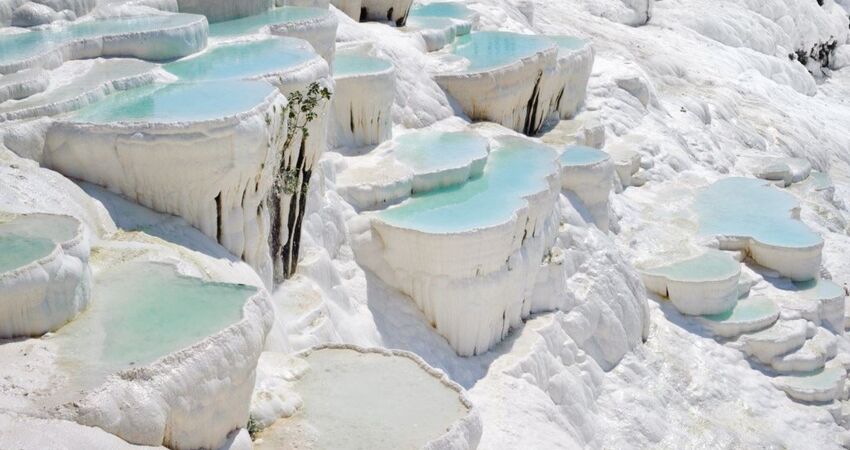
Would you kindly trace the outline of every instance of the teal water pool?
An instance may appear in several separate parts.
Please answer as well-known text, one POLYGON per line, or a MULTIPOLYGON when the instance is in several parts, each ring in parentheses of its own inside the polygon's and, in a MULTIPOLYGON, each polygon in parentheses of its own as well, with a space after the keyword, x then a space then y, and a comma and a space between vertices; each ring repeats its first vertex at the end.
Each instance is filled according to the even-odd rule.
POLYGON ((662 276, 669 279, 686 282, 695 282, 727 279, 733 276, 740 271, 740 263, 725 253, 715 250, 710 250, 705 253, 696 257, 679 262, 645 271, 646 273, 651 275, 662 276))
POLYGON ((580 38, 574 36, 558 35, 546 36, 555 42, 558 46, 560 50, 565 50, 569 51, 573 50, 577 50, 584 47, 586 45, 586 41, 580 38))
POLYGON ((456 233, 506 223, 517 210, 525 205, 524 196, 543 191, 548 188, 546 177, 556 171, 556 154, 552 148, 521 138, 510 137, 500 139, 497 147, 491 151, 482 175, 463 184, 414 195, 407 201, 377 213, 380 220, 391 225, 431 233, 456 233))
POLYGON ((15 62, 37 54, 46 52, 62 44, 76 40, 122 34, 148 32, 162 29, 188 25, 199 20, 202 16, 190 14, 169 14, 163 15, 129 18, 117 18, 87 21, 73 22, 60 27, 52 27, 42 30, 30 31, 18 34, 0 35, 0 64, 15 62))
POLYGON ((723 313, 707 315, 701 316, 704 318, 713 322, 753 322, 771 317, 779 313, 779 309, 773 301, 763 297, 749 299, 740 299, 733 308, 723 313))
POLYGON ((395 138, 395 155, 398 160, 413 169, 415 173, 430 173, 445 169, 460 167, 474 160, 487 157, 489 145, 488 140, 474 133, 466 132, 421 131, 407 134, 395 138))
POLYGON ((211 24, 209 30, 209 37, 231 37, 249 34, 258 32, 265 26, 305 20, 316 19, 329 15, 330 13, 327 9, 307 7, 284 6, 269 10, 261 14, 211 24))
POLYGON ((11 234, 0 233, 0 273, 6 272, 18 269, 26 265, 39 260, 47 256, 55 249, 56 245, 52 240, 44 238, 37 238, 11 234))
POLYGON ((508 65, 546 50, 555 47, 555 43, 546 37, 537 35, 528 35, 509 32, 489 31, 471 33, 457 38, 451 49, 452 53, 469 60, 470 64, 466 70, 472 72, 488 70, 508 65))
POLYGON ((180 276, 171 265, 144 262, 131 262, 115 267, 96 275, 90 307, 75 320, 58 331, 55 337, 62 351, 61 359, 78 376, 95 382, 110 373, 151 363, 159 358, 192 345, 240 320, 245 302, 256 293, 256 288, 239 285, 210 282, 195 278, 180 276))
POLYGON ((115 93, 98 102, 82 108, 71 115, 72 121, 98 123, 129 122, 158 122, 162 123, 209 120, 233 115, 248 111, 260 104, 277 89, 265 81, 224 80, 220 81, 162 84, 154 84, 115 93))
POLYGON ((298 39, 283 37, 273 37, 267 39, 220 44, 199 55, 190 57, 164 65, 164 69, 185 81, 212 80, 243 79, 282 72, 290 68, 296 67, 318 56, 306 42, 298 39))
POLYGON ((594 148, 577 145, 569 145, 566 149, 560 156, 559 161, 562 166, 582 166, 594 164, 610 159, 610 156, 605 152, 594 148))
POLYGON ((822 244, 822 238, 802 222, 791 217, 791 210, 797 206, 797 202, 793 196, 775 187, 768 181, 747 178, 734 177, 721 180, 713 184, 697 195, 695 205, 699 218, 699 229, 701 234, 720 236, 743 236, 755 239, 763 244, 791 248, 807 248, 822 244))
POLYGON ((380 73, 393 68, 392 62, 384 59, 375 57, 347 54, 337 54, 334 60, 333 69, 333 75, 336 77, 376 73, 380 73))
POLYGON ((412 7, 408 18, 434 17, 443 18, 448 18, 462 20, 471 20, 476 13, 464 4, 460 2, 444 1, 446 2, 436 2, 425 4, 417 4, 412 7))

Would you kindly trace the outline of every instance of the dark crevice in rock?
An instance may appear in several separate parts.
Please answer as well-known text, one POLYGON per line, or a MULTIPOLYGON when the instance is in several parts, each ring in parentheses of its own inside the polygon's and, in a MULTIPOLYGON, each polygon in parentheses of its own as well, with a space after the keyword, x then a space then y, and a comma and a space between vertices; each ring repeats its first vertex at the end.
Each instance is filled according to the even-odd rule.
POLYGON ((537 123, 537 114, 540 92, 540 85, 542 77, 542 71, 539 73, 531 95, 527 103, 526 107, 525 122, 523 128, 523 133, 529 136, 535 135, 541 125, 537 123))
POLYGON ((222 204, 222 193, 220 192, 215 198, 216 207, 217 215, 217 231, 216 238, 218 243, 222 245, 223 229, 222 204))

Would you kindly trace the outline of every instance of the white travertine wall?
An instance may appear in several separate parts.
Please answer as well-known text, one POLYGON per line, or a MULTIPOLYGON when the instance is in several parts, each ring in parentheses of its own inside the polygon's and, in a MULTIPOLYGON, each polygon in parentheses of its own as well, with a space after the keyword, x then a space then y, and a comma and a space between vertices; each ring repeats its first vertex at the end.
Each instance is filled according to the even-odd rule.
POLYGON ((9 74, 29 68, 54 68, 69 60, 105 57, 129 57, 152 61, 166 61, 186 56, 198 52, 206 46, 208 31, 208 21, 202 16, 194 16, 195 19, 183 25, 149 31, 118 34, 67 41, 55 46, 45 46, 42 53, 34 54, 24 59, 0 64, 0 74, 9 74))
POLYGON ((378 144, 392 138, 392 108, 395 97, 395 69, 391 67, 383 71, 334 77, 335 85, 335 95, 333 101, 333 116, 331 128, 331 142, 333 146, 350 146, 357 147, 378 144))
POLYGON ((561 120, 573 118, 584 103, 587 92, 587 88, 594 62, 594 51, 592 45, 586 41, 584 45, 579 49, 568 51, 561 49, 558 56, 558 81, 563 82, 562 86, 563 90, 557 97, 552 106, 553 111, 557 111, 561 120))
MULTIPOLYGON (((90 300, 91 284, 91 273, 88 263, 90 252, 90 244, 81 224, 71 217, 59 216, 59 219, 73 221, 77 226, 77 231, 73 238, 57 244, 52 252, 46 257, 7 272, 0 273, 0 338, 8 338, 28 336, 38 336, 57 329, 71 320, 86 308, 90 300)), ((28 218, 48 221, 58 217, 46 214, 27 214, 28 218)))
POLYGON ((329 11, 319 17, 271 25, 269 27, 271 34, 302 39, 310 43, 316 52, 323 57, 328 64, 332 66, 335 52, 336 32, 337 32, 338 22, 336 15, 329 11))
POLYGON ((104 186, 154 210, 180 216, 255 268, 267 285, 271 285, 272 275, 269 241, 270 208, 266 204, 266 197, 274 182, 274 169, 280 159, 279 150, 270 145, 275 133, 286 128, 279 125, 286 98, 274 91, 259 105, 244 113, 229 117, 201 122, 167 123, 121 123, 101 124, 70 122, 57 122, 48 129, 41 163, 65 175, 104 186))
POLYGON ((110 377, 103 386, 84 395, 83 399, 65 407, 59 413, 84 425, 99 427, 133 444, 168 447, 174 449, 220 448, 227 440, 228 434, 246 426, 256 374, 256 365, 273 322, 273 311, 267 292, 261 289, 243 306, 243 316, 240 321, 190 347, 164 357, 149 365, 123 371, 116 377, 110 377))
POLYGON ((558 77, 557 48, 553 46, 531 56, 502 67, 480 72, 437 73, 434 78, 460 105, 465 113, 474 121, 491 121, 527 135, 535 135, 551 112, 551 107, 561 90, 561 86, 552 81, 558 77))
POLYGON ((609 199, 612 189, 615 171, 613 162, 610 157, 602 161, 586 165, 562 165, 561 172, 561 181, 562 189, 572 192, 578 197, 591 215, 596 226, 603 232, 608 232, 610 219, 609 214, 609 199))

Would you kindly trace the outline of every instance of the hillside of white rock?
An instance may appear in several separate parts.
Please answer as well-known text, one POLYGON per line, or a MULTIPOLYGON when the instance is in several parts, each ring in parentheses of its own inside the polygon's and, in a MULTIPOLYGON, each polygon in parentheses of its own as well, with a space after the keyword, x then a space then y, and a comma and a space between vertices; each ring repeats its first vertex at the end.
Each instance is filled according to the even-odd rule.
POLYGON ((0 0, 0 449, 368 449, 850 448, 850 306, 850 0, 0 0))

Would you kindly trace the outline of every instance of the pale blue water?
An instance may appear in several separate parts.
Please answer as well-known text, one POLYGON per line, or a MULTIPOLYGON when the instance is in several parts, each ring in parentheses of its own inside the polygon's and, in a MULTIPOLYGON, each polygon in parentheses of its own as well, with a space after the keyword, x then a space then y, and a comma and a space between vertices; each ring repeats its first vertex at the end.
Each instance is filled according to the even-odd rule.
POLYGON ((781 377, 782 379, 795 387, 805 389, 824 389, 834 386, 838 380, 844 373, 843 368, 835 366, 823 369, 798 375, 781 377))
POLYGON ((578 145, 569 145, 561 155, 559 159, 562 166, 581 166, 593 164, 604 161, 611 158, 606 152, 594 148, 578 145))
POLYGON ((843 297, 845 294, 843 288, 837 284, 829 280, 819 279, 808 280, 810 281, 797 282, 793 282, 802 297, 806 299, 829 299, 839 297, 843 297))
POLYGON ((170 14, 164 15, 130 18, 118 18, 80 22, 73 22, 63 27, 32 31, 20 34, 6 35, 0 35, 0 64, 15 62, 46 51, 67 42, 81 39, 138 32, 145 32, 185 25, 199 20, 202 16, 190 14, 170 14))
POLYGON ((337 54, 333 63, 333 76, 342 76, 362 74, 376 73, 385 71, 393 67, 392 63, 387 60, 379 58, 367 56, 340 54, 337 54))
POLYGON ((833 186, 833 183, 830 177, 827 173, 816 171, 813 170, 810 175, 810 179, 811 178, 816 190, 823 190, 833 186))
POLYGON ((272 37, 274 38, 253 41, 221 44, 197 56, 187 58, 165 65, 164 68, 184 81, 207 80, 242 79, 281 72, 304 63, 316 57, 315 52, 301 40, 283 37, 272 37))
POLYGON ((735 306, 728 311, 722 313, 702 316, 706 319, 716 322, 750 322, 755 321, 773 316, 779 312, 779 309, 775 303, 769 299, 762 297, 739 300, 735 306))
POLYGON ((232 115, 247 111, 263 102, 275 89, 272 85, 264 81, 224 80, 220 81, 164 84, 155 84, 112 94, 101 101, 83 108, 73 113, 73 120, 80 122, 107 123, 120 121, 135 122, 160 122, 203 121, 232 115))
POLYGON ((395 156, 401 162, 412 168, 416 173, 428 173, 435 172, 441 169, 458 167, 469 163, 473 160, 487 157, 489 145, 488 140, 476 134, 469 132, 454 132, 423 131, 406 134, 395 138, 395 156))
POLYGON ((15 270, 35 261, 39 260, 49 255, 57 245, 52 240, 44 238, 37 238, 24 236, 13 234, 0 234, 0 273, 15 270))
POLYGON ((401 204, 379 212, 378 217, 388 224, 429 233, 453 233, 491 226, 507 222, 516 210, 525 204, 524 196, 547 189, 546 176, 554 171, 555 152, 550 147, 519 138, 503 138, 497 148, 492 150, 482 176, 471 180, 462 185, 449 187, 415 195, 401 204))
POLYGON ((414 5, 409 15, 410 18, 429 17, 433 17, 450 18, 462 20, 469 20, 476 13, 462 3, 458 2, 436 2, 423 5, 419 4, 414 5))
POLYGON ((19 216, 8 222, 0 223, 0 273, 16 269, 47 256, 53 251, 57 244, 63 243, 76 237, 79 227, 79 222, 74 218, 63 216, 40 214, 19 216))
POLYGON ((645 271, 649 274, 663 276, 669 279, 681 281, 704 281, 724 279, 732 276, 738 272, 740 263, 725 253, 715 250, 710 250, 700 256, 665 266, 645 271))
POLYGON ((0 224, 0 234, 13 234, 35 238, 43 238, 51 240, 57 244, 66 242, 76 237, 80 226, 79 222, 73 217, 59 215, 45 214, 29 214, 16 217, 14 220, 0 224))
POLYGON ((423 29, 443 29, 451 27, 455 24, 451 19, 443 17, 419 16, 421 17, 409 17, 406 26, 423 29))
POLYGON ((522 58, 528 57, 544 50, 555 46, 554 42, 543 36, 533 35, 526 35, 508 32, 488 31, 470 33, 465 36, 458 37, 452 47, 452 53, 470 60, 470 64, 467 70, 471 72, 491 69, 511 64, 522 58))
POLYGON ((695 207, 699 217, 700 233, 710 235, 747 236, 769 245, 792 248, 811 247, 823 242, 820 236, 807 227, 802 221, 791 219, 790 212, 797 204, 793 196, 773 186, 768 181, 746 178, 733 177, 718 181, 696 196, 695 207))
POLYGON ((105 376, 116 371, 149 364, 161 357, 188 347, 240 320, 245 302, 256 292, 256 288, 239 285, 208 282, 199 279, 179 276, 171 265, 143 262, 124 263, 97 275, 92 293, 92 302, 88 309, 72 322, 59 330, 55 338, 60 344, 62 362, 69 366, 76 377, 96 382, 105 376))
POLYGON ((330 14, 328 10, 320 8, 286 6, 273 9, 260 14, 227 21, 219 22, 209 25, 209 37, 229 37, 255 33, 259 31, 264 27, 269 25, 285 23, 317 18, 330 14))
POLYGON ((574 36, 548 36, 548 38, 554 41, 558 45, 559 49, 564 50, 576 50, 582 48, 587 43, 584 40, 574 36))

